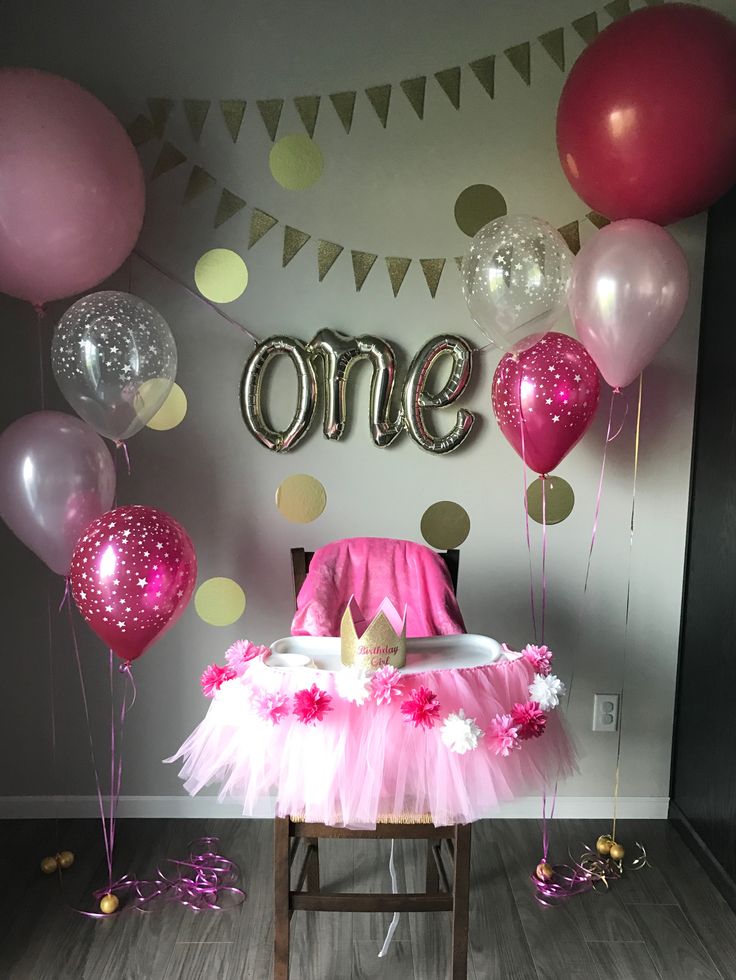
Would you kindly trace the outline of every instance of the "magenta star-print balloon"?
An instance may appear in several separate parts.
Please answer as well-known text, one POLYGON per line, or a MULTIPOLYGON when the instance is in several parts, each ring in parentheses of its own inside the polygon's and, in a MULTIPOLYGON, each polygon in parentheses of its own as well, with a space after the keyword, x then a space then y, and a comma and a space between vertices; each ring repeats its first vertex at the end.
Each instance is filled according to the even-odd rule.
POLYGON ((492 388, 492 408, 502 433, 530 469, 542 475, 549 474, 580 440, 591 423, 598 404, 600 385, 598 371, 593 360, 581 343, 569 336, 555 332, 549 332, 531 348, 515 356, 513 352, 502 356, 495 373, 492 388))
POLYGON ((157 638, 177 621, 188 603, 196 581, 197 567, 195 551, 188 535, 178 522, 165 513, 148 507, 135 505, 117 508, 104 514, 87 527, 73 554, 70 576, 73 597, 88 626, 125 662, 138 659, 157 638))

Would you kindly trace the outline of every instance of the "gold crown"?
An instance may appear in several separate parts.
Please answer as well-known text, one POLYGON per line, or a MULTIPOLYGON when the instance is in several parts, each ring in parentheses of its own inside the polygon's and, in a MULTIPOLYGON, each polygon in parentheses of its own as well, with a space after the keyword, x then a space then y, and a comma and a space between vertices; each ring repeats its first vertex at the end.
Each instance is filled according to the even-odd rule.
POLYGON ((358 665, 369 671, 377 670, 384 666, 389 665, 399 668, 404 666, 406 658, 406 606, 402 617, 388 597, 383 600, 371 622, 366 626, 366 619, 353 595, 346 608, 341 621, 341 660, 343 665, 358 665))

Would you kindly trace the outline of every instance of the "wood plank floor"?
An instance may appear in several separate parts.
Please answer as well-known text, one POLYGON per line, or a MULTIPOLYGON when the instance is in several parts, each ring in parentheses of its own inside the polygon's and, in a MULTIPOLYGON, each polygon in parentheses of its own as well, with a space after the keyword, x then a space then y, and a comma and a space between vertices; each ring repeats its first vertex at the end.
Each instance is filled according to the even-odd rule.
MULTIPOLYGON (((99 922, 82 917, 73 908, 88 907, 90 891, 105 882, 98 822, 79 819, 58 824, 59 847, 75 851, 76 861, 60 889, 57 877, 45 877, 38 870, 39 859, 56 848, 57 828, 53 821, 5 821, 0 870, 4 887, 0 895, 0 977, 10 980, 269 980, 271 972, 272 920, 272 825, 269 821, 197 820, 126 820, 119 823, 116 871, 150 875, 164 856, 183 856, 189 840, 205 834, 219 834, 222 852, 239 862, 248 896, 246 904, 232 912, 198 914, 174 904, 146 915, 135 912, 99 922)), ((485 821, 474 826, 472 870, 469 979, 476 980, 732 980, 736 977, 736 919, 675 830, 663 821, 619 821, 622 842, 643 841, 653 867, 625 877, 607 893, 576 897, 557 909, 545 909, 536 904, 527 878, 539 857, 540 827, 536 821, 485 821)), ((376 958, 390 917, 370 914, 297 913, 292 921, 292 980, 443 980, 448 974, 450 927, 448 914, 403 915, 387 957, 376 958)), ((367 891, 388 889, 388 841, 333 840, 321 844, 321 868, 324 888, 367 891)), ((553 845, 560 857, 608 828, 593 821, 557 821, 553 826, 553 845)), ((423 885, 424 857, 420 841, 396 842, 400 887, 416 891, 423 885)))

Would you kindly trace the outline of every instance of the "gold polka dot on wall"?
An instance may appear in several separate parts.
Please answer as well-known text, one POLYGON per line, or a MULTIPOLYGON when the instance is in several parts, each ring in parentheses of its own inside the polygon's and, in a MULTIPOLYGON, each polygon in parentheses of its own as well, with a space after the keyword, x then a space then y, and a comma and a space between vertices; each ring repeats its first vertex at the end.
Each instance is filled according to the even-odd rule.
POLYGON ((319 146, 306 134, 291 134, 279 139, 273 146, 269 155, 269 166, 273 177, 284 188, 290 190, 303 190, 312 186, 321 176, 323 169, 323 157, 319 146))
POLYGON ((294 523, 310 523, 319 517, 325 509, 327 496, 324 486, 314 477, 304 474, 295 474, 283 480, 276 491, 275 500, 277 508, 283 517, 294 523))
POLYGON ((215 577, 207 580, 200 585, 195 594, 194 603, 196 612, 203 621, 214 626, 228 626, 234 623, 242 616, 246 606, 246 596, 240 585, 228 577, 215 577))
POLYGON ((215 303, 229 303, 239 298, 246 289, 248 282, 248 272, 245 262, 235 251, 223 248, 215 248, 204 253, 196 263, 194 274, 196 286, 204 297, 215 303))
MULTIPOLYGON (((569 483, 560 477, 554 475, 546 477, 545 496, 546 525, 552 525, 560 523, 570 515, 574 507, 574 493, 569 483)), ((527 506, 529 517, 539 524, 543 524, 542 477, 532 482, 527 489, 527 506)))
POLYGON ((421 519, 421 532, 424 539, 430 546, 439 550, 445 550, 459 547, 467 539, 470 529, 470 519, 468 514, 462 506, 452 501, 439 501, 427 508, 421 519))
POLYGON ((187 399, 185 393, 179 385, 174 383, 166 399, 161 407, 147 423, 148 428, 158 431, 167 431, 179 425, 185 417, 187 412, 187 399))
POLYGON ((474 184, 464 189, 457 197, 454 208, 455 221, 460 229, 471 238, 482 228, 494 219, 507 214, 507 205, 503 196, 494 186, 483 184, 474 184))

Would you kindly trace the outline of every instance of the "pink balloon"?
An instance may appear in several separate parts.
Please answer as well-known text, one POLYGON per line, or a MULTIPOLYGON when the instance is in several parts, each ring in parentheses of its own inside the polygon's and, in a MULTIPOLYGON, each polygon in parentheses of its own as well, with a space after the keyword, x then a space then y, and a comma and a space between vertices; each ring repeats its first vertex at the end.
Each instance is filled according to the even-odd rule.
POLYGON ((74 551, 70 576, 73 597, 85 620, 95 633, 124 661, 132 661, 141 656, 150 645, 179 619, 191 597, 197 575, 197 562, 192 542, 184 529, 166 513, 136 504, 112 510, 89 525, 74 551))
POLYGON ((687 261, 681 249, 669 233, 659 226, 643 220, 627 219, 610 224, 599 231, 585 244, 575 259, 569 298, 569 306, 578 337, 592 356, 605 380, 614 388, 623 388, 632 382, 649 363, 677 326, 686 305, 689 283, 687 261))
POLYGON ((543 475, 549 474, 581 439, 593 419, 599 400, 600 385, 595 363, 582 345, 574 338, 555 332, 550 332, 531 348, 517 355, 512 352, 503 356, 494 374, 492 390, 492 407, 502 433, 510 444, 533 471, 543 475))
POLYGON ((136 152, 122 125, 98 99, 72 81, 34 69, 5 68, 0 73, 0 291, 39 304, 88 290, 114 272, 131 252, 140 231, 144 210, 144 178, 136 152))

